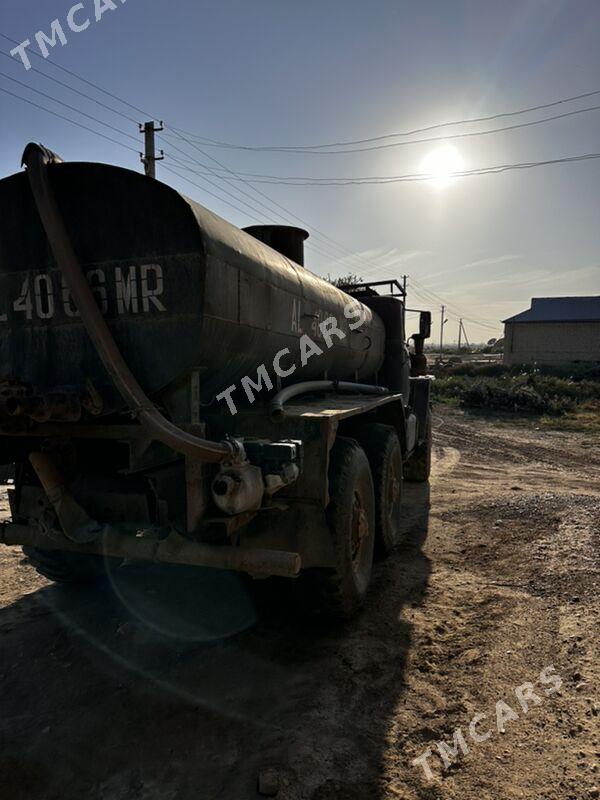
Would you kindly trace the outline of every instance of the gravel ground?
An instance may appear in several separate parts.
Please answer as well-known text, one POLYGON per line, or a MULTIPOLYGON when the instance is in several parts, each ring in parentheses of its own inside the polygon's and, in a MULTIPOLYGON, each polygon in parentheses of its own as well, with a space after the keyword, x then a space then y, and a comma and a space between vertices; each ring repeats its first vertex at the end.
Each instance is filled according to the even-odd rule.
MULTIPOLYGON (((282 800, 434 800, 441 798, 468 800, 584 800, 600 796, 600 643, 600 458, 598 441, 581 434, 538 431, 443 409, 435 411, 435 470, 430 486, 406 486, 405 542, 394 557, 378 564, 365 612, 351 625, 335 629, 300 623, 275 591, 264 587, 256 604, 243 581, 229 574, 157 568, 121 570, 106 589, 58 589, 37 576, 16 549, 0 549, 1 730, 0 797, 12 800, 240 800, 256 798, 257 775, 268 778, 282 800), (467 748, 445 769, 435 742, 451 742, 459 727, 467 748), (552 665, 562 680, 558 691, 547 694, 554 684, 541 682, 539 673, 552 665), (431 779, 413 761, 430 748, 431 779), (519 701, 514 689, 527 682, 537 698, 519 701), (477 743, 469 733, 469 724, 477 713, 476 727, 477 743), (499 701, 503 722, 496 718, 499 701)), ((7 510, 0 496, 0 515, 7 510)))

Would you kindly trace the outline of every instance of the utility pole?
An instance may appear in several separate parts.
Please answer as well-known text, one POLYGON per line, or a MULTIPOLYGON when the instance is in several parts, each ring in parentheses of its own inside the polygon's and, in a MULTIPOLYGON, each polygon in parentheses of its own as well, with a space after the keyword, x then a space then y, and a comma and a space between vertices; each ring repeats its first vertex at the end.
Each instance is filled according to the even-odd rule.
POLYGON ((403 274, 402 279, 403 290, 402 305, 403 325, 404 335, 406 338, 406 306, 407 282, 408 276, 403 274))
POLYGON ((144 154, 141 154, 141 160, 145 168, 145 174, 150 177, 156 178, 156 162, 164 159, 164 151, 160 150, 160 156, 156 156, 155 134, 164 130, 164 126, 162 122, 156 128, 153 120, 139 125, 140 133, 144 133, 145 150, 144 154))
POLYGON ((443 336, 445 321, 445 305, 441 305, 441 314, 440 337, 440 361, 442 360, 443 354, 443 336))
POLYGON ((461 320, 462 331, 464 336, 465 341, 468 349, 470 350, 470 346, 471 348, 469 341, 467 337, 466 330, 461 320))
POLYGON ((460 354, 461 350, 461 346, 462 326, 462 317, 459 321, 458 338, 458 353, 460 354))

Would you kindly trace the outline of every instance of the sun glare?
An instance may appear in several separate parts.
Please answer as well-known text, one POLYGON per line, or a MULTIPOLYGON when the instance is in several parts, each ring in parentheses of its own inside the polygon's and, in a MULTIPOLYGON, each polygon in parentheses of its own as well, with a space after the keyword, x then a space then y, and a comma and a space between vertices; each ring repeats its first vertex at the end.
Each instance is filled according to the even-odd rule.
POLYGON ((459 150, 455 147, 451 145, 443 145, 430 152, 423 160, 421 167, 421 171, 426 174, 431 176, 431 183, 435 188, 442 189, 447 187, 456 179, 452 177, 453 173, 462 171, 465 167, 465 162, 459 150))

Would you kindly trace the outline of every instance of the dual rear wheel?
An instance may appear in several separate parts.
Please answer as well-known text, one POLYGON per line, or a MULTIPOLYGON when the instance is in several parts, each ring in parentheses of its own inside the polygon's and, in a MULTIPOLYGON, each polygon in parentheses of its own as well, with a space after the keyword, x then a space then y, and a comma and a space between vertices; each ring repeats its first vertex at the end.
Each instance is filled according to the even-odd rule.
POLYGON ((398 543, 400 535, 402 484, 402 453, 397 434, 392 427, 374 424, 365 429, 358 440, 342 437, 337 438, 330 455, 329 484, 330 501, 326 513, 334 550, 334 568, 307 570, 299 580, 298 587, 304 609, 339 619, 348 619, 356 613, 364 601, 371 578, 374 555, 388 556, 398 543))

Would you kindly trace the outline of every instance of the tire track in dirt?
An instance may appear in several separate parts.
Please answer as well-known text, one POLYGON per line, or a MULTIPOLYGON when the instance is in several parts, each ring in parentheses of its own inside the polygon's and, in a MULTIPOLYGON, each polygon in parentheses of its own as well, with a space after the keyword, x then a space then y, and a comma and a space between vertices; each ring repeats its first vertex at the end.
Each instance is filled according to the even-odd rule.
MULTIPOLYGON (((599 612, 597 450, 582 434, 551 435, 443 410, 436 414, 435 459, 431 486, 405 485, 405 538, 397 554, 376 566, 373 587, 363 615, 341 630, 299 623, 285 604, 265 602, 255 625, 243 588, 222 582, 190 581, 185 603, 197 614, 186 621, 217 633, 246 619, 247 630, 219 641, 192 641, 157 636, 107 593, 56 590, 34 575, 15 552, 3 551, 0 622, 3 698, 3 752, 0 758, 0 795, 28 800, 187 800, 256 798, 256 776, 263 766, 272 764, 280 776, 279 800, 493 800, 588 800, 599 783, 598 649, 599 612), (517 718, 446 770, 433 759, 435 780, 431 783, 410 762, 441 737, 451 741, 456 726, 465 728, 476 711, 493 718, 495 703, 502 698, 520 711, 517 718), (525 681, 535 682, 541 669, 552 663, 565 680, 560 694, 521 714, 513 689, 525 681)), ((152 593, 151 581, 136 578, 128 588, 131 598, 181 612, 181 597, 152 593)))

